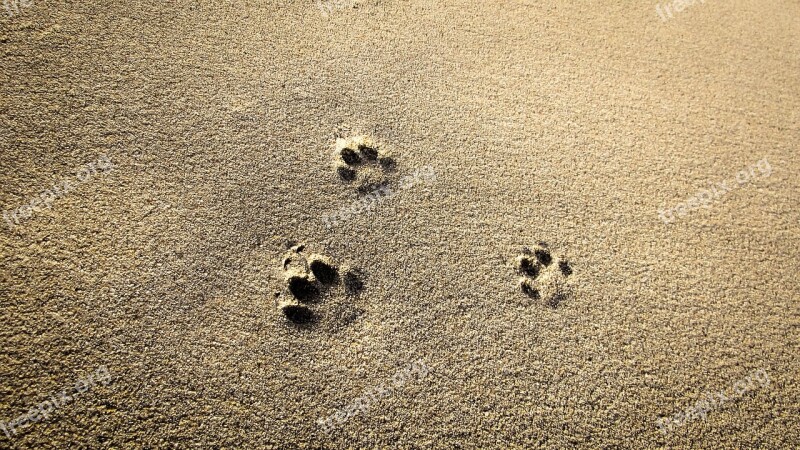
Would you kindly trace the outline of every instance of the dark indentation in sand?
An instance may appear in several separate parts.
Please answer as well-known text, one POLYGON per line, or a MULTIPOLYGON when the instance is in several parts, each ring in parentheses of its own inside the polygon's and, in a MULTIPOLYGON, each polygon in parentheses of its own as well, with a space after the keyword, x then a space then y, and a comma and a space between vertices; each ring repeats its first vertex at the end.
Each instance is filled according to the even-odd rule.
POLYGON ((559 268, 561 272, 564 276, 568 276, 572 274, 573 270, 572 269, 567 261, 560 261, 559 264, 559 268))
POLYGON ((288 281, 288 287, 293 296, 299 300, 304 301, 309 301, 313 299, 318 295, 319 291, 307 278, 298 276, 292 276, 288 281))
POLYGON ((536 299, 537 301, 540 297, 540 294, 538 290, 532 287, 529 283, 525 282, 521 284, 521 288, 523 292, 524 293, 530 297, 536 299))
POLYGON ((300 305, 287 305, 282 307, 282 311, 284 314, 291 322, 299 324, 304 324, 311 323, 314 319, 314 315, 312 311, 308 308, 304 306, 300 305))
POLYGON ((552 257, 549 251, 545 249, 538 249, 534 251, 534 254, 540 263, 546 266, 550 265, 552 262, 552 257))
POLYGON ((284 257, 283 262, 283 268, 285 269, 289 267, 292 263, 297 262, 295 255, 291 255, 293 256, 288 256, 284 257))
POLYGON ((353 181, 356 177, 356 171, 348 167, 341 167, 337 168, 337 170, 338 175, 344 180, 349 181, 353 181))
POLYGON ((520 270, 525 274, 535 279, 539 274, 539 267, 537 263, 526 257, 520 260, 520 270))
POLYGON ((552 252, 546 243, 541 242, 537 245, 530 247, 522 247, 522 254, 515 259, 515 268, 519 274, 523 275, 519 282, 520 289, 527 295, 537 300, 541 299, 544 304, 555 308, 571 296, 571 288, 567 281, 567 277, 572 274, 573 270, 568 261, 558 252, 552 252))
POLYGON ((343 161, 349 165, 353 165, 357 164, 361 162, 361 157, 353 150, 349 148, 342 149, 340 154, 343 161))
POLYGON ((298 326, 312 326, 331 320, 340 325, 354 323, 365 311, 354 306, 355 294, 364 288, 360 269, 337 265, 329 256, 314 253, 306 256, 301 251, 302 245, 294 245, 284 255, 281 261, 284 267, 285 284, 283 289, 274 292, 275 297, 274 302, 280 312, 291 322, 298 326), (281 301, 281 295, 287 296, 281 301))
POLYGON ((551 297, 547 303, 550 307, 554 308, 558 307, 561 303, 567 299, 567 296, 563 293, 557 293, 551 297))
POLYGON ((380 158, 379 159, 379 163, 382 168, 387 171, 392 171, 396 170, 397 164, 393 157, 382 157, 380 158))
POLYGON ((347 293, 351 295, 355 295, 363 289, 364 284, 359 274, 351 271, 346 273, 343 280, 345 288, 347 293))
POLYGON ((334 267, 321 260, 315 260, 310 263, 310 269, 317 279, 321 282, 325 284, 330 284, 336 281, 338 277, 338 270, 334 267))
POLYGON ((366 145, 360 144, 359 149, 360 153, 365 157, 363 158, 370 160, 374 160, 378 159, 379 151, 373 147, 366 145))

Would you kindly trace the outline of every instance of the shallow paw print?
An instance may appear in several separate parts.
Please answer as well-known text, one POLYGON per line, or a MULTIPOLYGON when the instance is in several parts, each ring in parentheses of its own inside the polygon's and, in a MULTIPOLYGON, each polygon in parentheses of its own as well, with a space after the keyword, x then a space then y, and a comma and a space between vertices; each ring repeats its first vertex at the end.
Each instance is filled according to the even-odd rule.
POLYGON ((536 300, 541 300, 550 306, 555 307, 565 299, 570 291, 568 282, 568 278, 573 272, 571 266, 564 258, 554 257, 546 243, 541 243, 533 248, 524 247, 521 254, 515 259, 515 268, 520 275, 519 286, 523 293, 536 300))
POLYGON ((282 268, 285 287, 283 291, 276 293, 276 306, 290 322, 301 325, 314 324, 319 322, 321 318, 327 315, 340 316, 343 311, 350 318, 363 312, 346 301, 331 301, 335 296, 336 291, 344 289, 346 296, 354 296, 364 287, 358 271, 338 266, 329 257, 318 254, 304 255, 305 245, 292 246, 282 258, 282 268), (343 284, 342 289, 336 289, 343 284), (342 277, 339 272, 345 273, 342 277))
POLYGON ((393 157, 384 152, 373 140, 365 136, 358 136, 349 138, 337 138, 335 150, 336 170, 338 175, 344 182, 357 184, 358 193, 367 194, 388 184, 388 174, 396 169, 396 163, 393 157))

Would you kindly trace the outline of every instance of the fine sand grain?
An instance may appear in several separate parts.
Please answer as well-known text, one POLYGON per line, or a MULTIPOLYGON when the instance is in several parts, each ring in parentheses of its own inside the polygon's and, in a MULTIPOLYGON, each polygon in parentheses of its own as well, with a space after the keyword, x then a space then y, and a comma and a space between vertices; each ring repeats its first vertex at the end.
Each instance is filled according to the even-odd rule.
POLYGON ((7 1, 0 13, 0 227, 0 344, 0 448, 506 449, 555 448, 800 448, 800 276, 800 155, 800 3, 795 0, 672 1, 390 0, 272 1, 7 1))

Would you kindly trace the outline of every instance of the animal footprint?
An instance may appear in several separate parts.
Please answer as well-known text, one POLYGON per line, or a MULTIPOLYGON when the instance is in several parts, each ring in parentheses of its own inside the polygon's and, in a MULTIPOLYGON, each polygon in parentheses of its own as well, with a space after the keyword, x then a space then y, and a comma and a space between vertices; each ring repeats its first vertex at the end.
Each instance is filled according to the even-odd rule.
POLYGON ((356 136, 349 138, 337 138, 335 149, 336 169, 338 176, 344 181, 350 183, 356 183, 358 192, 362 194, 367 194, 380 188, 388 183, 387 173, 394 171, 396 167, 396 163, 393 157, 387 154, 370 138, 366 136, 356 136))
POLYGON ((519 285, 523 293, 536 300, 542 299, 547 304, 553 307, 557 306, 561 301, 565 299, 569 290, 567 279, 573 272, 568 262, 561 258, 554 257, 547 244, 542 242, 532 249, 524 247, 521 255, 516 258, 515 267, 520 276, 519 285))
MULTIPOLYGON (((285 284, 285 290, 276 294, 276 301, 278 308, 288 320, 296 324, 309 324, 318 322, 321 315, 326 314, 319 311, 320 307, 314 306, 331 298, 339 286, 343 284, 342 289, 347 297, 357 295, 364 286, 358 271, 340 268, 327 256, 316 254, 304 255, 305 245, 294 245, 287 251, 282 260, 282 267, 285 284), (340 271, 344 272, 344 276, 340 276, 340 271)), ((326 308, 332 311, 332 316, 343 318, 348 324, 364 311, 355 309, 347 302, 333 301, 333 308, 326 308)))

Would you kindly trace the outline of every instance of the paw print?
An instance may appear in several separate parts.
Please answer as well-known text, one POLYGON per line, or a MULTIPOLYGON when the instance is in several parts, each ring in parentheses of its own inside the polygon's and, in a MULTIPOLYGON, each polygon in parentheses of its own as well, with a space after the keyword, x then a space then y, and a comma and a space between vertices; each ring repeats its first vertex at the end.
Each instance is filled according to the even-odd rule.
POLYGON ((547 244, 542 242, 532 249, 527 247, 522 248, 522 254, 515 259, 515 268, 520 275, 519 286, 523 293, 536 300, 542 300, 551 307, 556 307, 561 301, 565 299, 569 291, 567 279, 573 272, 568 262, 561 258, 554 257, 547 244))
POLYGON ((395 170, 396 163, 393 157, 383 152, 373 140, 365 135, 348 138, 338 138, 335 147, 336 170, 339 177, 347 183, 356 183, 359 194, 368 194, 388 184, 387 174, 395 170))
POLYGON ((282 259, 282 268, 286 289, 275 294, 277 307, 290 322, 301 325, 317 323, 321 316, 328 314, 349 324, 364 312, 358 309, 348 302, 327 300, 338 297, 337 290, 343 290, 346 297, 356 296, 364 287, 360 271, 340 267, 327 256, 316 254, 304 255, 305 245, 301 244, 290 248, 282 259), (319 311, 321 303, 333 303, 332 307, 325 308, 326 312, 319 311), (345 274, 340 276, 340 271, 345 274))

